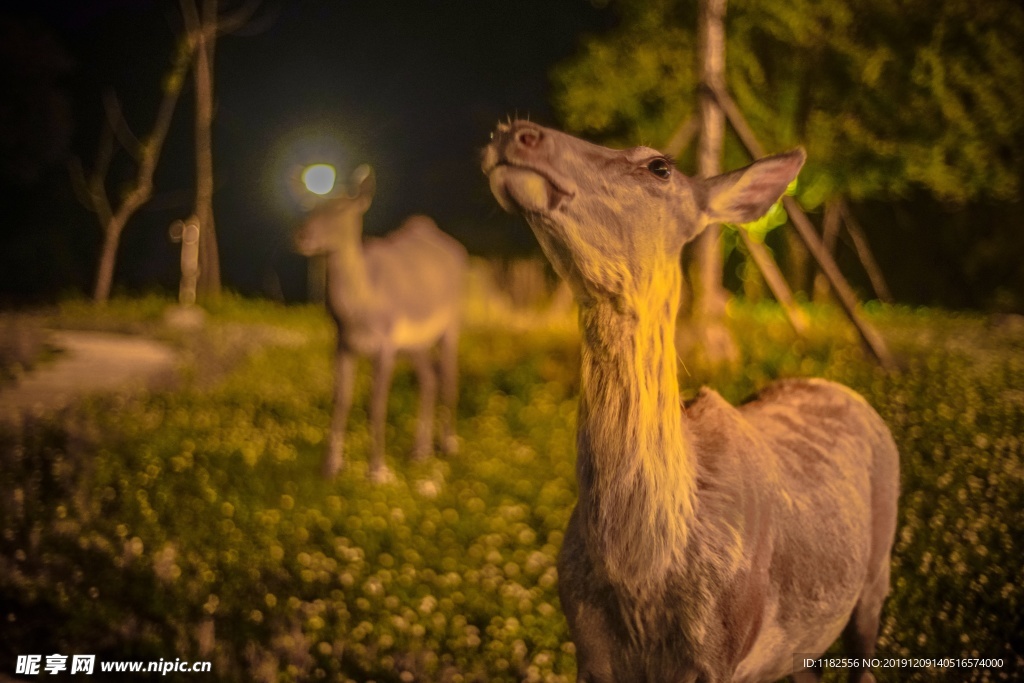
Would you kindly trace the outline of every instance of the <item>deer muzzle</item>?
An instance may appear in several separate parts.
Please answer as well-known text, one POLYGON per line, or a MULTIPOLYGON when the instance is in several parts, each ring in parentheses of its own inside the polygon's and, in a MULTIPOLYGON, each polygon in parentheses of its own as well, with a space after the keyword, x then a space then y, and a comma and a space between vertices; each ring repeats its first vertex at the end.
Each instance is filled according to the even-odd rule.
POLYGON ((552 213, 577 193, 574 184, 557 171, 553 162, 557 155, 557 133, 528 122, 516 121, 509 124, 499 124, 482 156, 482 170, 488 176, 492 192, 501 206, 510 213, 552 213))

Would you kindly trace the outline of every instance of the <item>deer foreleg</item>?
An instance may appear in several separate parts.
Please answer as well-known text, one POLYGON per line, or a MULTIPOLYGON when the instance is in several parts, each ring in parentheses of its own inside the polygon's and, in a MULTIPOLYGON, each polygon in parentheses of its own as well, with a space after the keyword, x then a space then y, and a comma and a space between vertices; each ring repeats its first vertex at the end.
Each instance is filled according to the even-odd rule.
MULTIPOLYGON (((861 660, 874 658, 883 602, 888 591, 890 572, 888 555, 886 555, 885 562, 877 577, 865 590, 857 604, 843 633, 843 642, 848 654, 861 660)), ((868 668, 851 668, 848 674, 848 682, 853 683, 873 683, 877 680, 868 668)))
POLYGON ((418 461, 428 458, 432 453, 433 449, 432 440, 434 416, 438 383, 435 367, 431 359, 429 351, 424 351, 414 354, 413 359, 420 390, 419 409, 415 444, 412 458, 418 461))
POLYGON ((393 349, 387 348, 381 350, 375 360, 373 382, 370 406, 370 413, 372 448, 369 463, 368 476, 375 481, 387 481, 393 476, 384 463, 384 455, 385 427, 387 403, 393 373, 395 358, 395 353, 393 349))
POLYGON ((323 475, 329 479, 334 477, 344 464, 344 435, 348 416, 352 402, 354 371, 355 360, 353 354, 343 351, 338 351, 335 361, 335 376, 333 410, 325 457, 323 464, 323 475))
POLYGON ((458 450, 458 443, 455 427, 456 413, 458 394, 458 347, 459 329, 457 325, 452 325, 441 338, 439 364, 441 402, 440 421, 441 448, 447 454, 455 454, 458 450))

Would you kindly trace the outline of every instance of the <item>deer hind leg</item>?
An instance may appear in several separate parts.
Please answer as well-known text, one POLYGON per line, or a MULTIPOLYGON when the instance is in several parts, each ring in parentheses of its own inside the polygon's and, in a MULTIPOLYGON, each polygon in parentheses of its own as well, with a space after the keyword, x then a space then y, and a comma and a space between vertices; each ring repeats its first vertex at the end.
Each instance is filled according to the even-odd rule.
MULTIPOLYGON (((888 591, 890 570, 888 554, 882 568, 875 580, 865 588, 843 632, 843 643, 847 655, 861 659, 875 656, 876 644, 883 602, 888 591)), ((856 668, 849 670, 848 679, 849 683, 875 683, 876 679, 869 668, 856 668)))
POLYGON ((335 361, 335 375, 332 417, 327 442, 327 447, 322 468, 323 475, 329 479, 333 479, 344 464, 344 436, 348 417, 352 402, 355 360, 354 356, 350 353, 338 350, 335 361))
POLYGON ((393 349, 382 349, 375 359, 370 408, 371 437, 372 443, 368 471, 368 475, 371 480, 377 482, 386 482, 393 479, 393 474, 387 467, 384 461, 384 454, 385 428, 387 404, 395 362, 395 353, 393 349))
POLYGON ((433 451, 432 441, 434 417, 438 386, 437 369, 432 361, 429 351, 421 351, 412 355, 420 390, 419 408, 414 449, 412 458, 417 461, 422 461, 432 455, 433 451))
POLYGON ((441 448, 445 454, 455 454, 458 450, 458 443, 455 426, 458 392, 458 350, 459 328, 457 324, 453 324, 446 330, 441 339, 440 344, 439 369, 441 398, 440 423, 441 448))

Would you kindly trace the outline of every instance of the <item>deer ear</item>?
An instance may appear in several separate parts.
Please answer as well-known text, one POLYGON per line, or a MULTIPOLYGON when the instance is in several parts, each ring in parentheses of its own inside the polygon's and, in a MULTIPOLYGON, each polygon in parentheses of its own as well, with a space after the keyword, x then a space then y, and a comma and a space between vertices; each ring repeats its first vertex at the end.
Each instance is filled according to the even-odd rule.
POLYGON ((375 175, 373 169, 369 165, 363 164, 353 170, 350 181, 352 189, 351 194, 352 198, 364 204, 363 209, 364 211, 370 207, 375 190, 375 175))
POLYGON ((785 153, 761 159, 744 168, 704 180, 704 211, 706 224, 725 223, 746 223, 762 217, 783 194, 788 186, 796 177, 806 158, 806 154, 801 147, 785 153))

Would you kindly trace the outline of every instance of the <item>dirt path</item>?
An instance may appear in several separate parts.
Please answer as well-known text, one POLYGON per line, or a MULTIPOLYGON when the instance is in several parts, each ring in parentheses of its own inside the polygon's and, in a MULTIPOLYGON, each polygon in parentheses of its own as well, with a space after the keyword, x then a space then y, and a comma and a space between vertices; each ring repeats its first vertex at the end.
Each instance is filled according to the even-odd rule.
POLYGON ((75 398, 89 393, 145 387, 169 378, 174 371, 178 357, 170 346, 154 340, 126 335, 96 332, 72 331, 54 331, 50 337, 53 344, 65 352, 53 362, 24 376, 17 384, 0 389, 0 421, 18 423, 27 414, 36 415, 64 408, 75 398))

